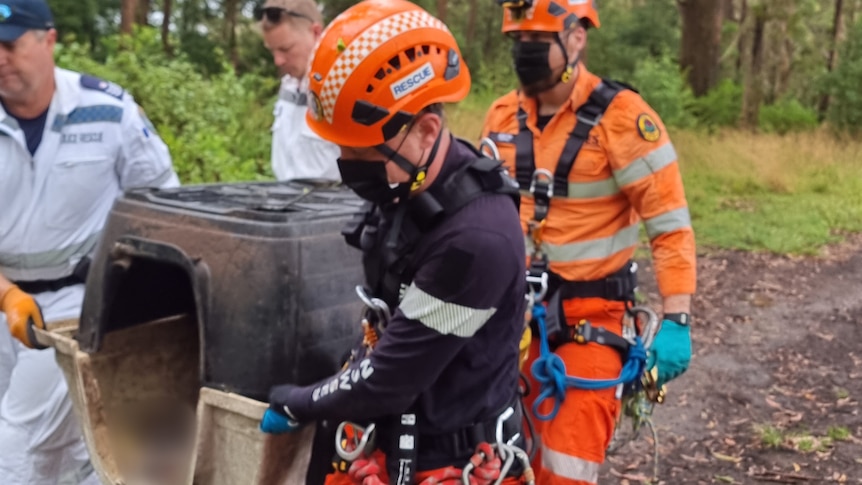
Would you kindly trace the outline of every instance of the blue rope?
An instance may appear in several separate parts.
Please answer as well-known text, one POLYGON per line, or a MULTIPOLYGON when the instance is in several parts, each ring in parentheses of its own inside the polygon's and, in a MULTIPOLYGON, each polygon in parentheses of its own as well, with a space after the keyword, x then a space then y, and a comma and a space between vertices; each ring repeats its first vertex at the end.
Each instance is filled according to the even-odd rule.
POLYGON ((546 421, 553 419, 557 414, 561 404, 565 399, 566 389, 573 388, 587 390, 601 390, 633 382, 642 376, 646 367, 647 353, 639 335, 635 339, 635 344, 631 346, 620 374, 616 379, 595 379, 581 378, 567 375, 564 361, 556 354, 551 351, 548 339, 546 325, 547 310, 543 304, 536 304, 533 308, 533 317, 537 323, 540 336, 540 355, 533 363, 531 369, 532 375, 540 385, 539 394, 533 405, 533 413, 539 420, 546 421), (547 414, 542 414, 538 411, 541 403, 553 396, 554 406, 551 412, 547 414))

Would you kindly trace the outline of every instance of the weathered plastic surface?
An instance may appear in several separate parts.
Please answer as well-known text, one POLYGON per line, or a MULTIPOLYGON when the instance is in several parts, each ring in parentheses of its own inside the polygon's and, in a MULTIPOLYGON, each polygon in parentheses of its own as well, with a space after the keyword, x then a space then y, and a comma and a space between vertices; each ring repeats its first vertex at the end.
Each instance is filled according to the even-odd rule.
MULTIPOLYGON (((309 458, 315 429, 276 438, 262 434, 257 428, 271 385, 283 383, 309 384, 336 372, 361 331, 358 321, 361 305, 353 289, 362 281, 360 253, 346 245, 339 231, 360 208, 361 202, 347 189, 293 182, 194 186, 164 190, 145 189, 129 192, 114 204, 90 268, 80 322, 64 322, 38 336, 57 351, 96 471, 105 485, 282 485, 317 482, 330 467, 331 453, 328 449, 309 458)), ((319 444, 332 443, 321 433, 319 444)))
POLYGON ((274 438, 258 431, 258 423, 268 405, 239 395, 198 387, 193 365, 184 367, 182 362, 196 358, 188 343, 195 339, 194 324, 182 316, 132 327, 107 334, 99 352, 90 354, 81 351, 73 336, 78 322, 67 321, 49 326, 49 331, 36 330, 40 343, 54 347, 57 360, 69 385, 69 393, 82 426, 93 464, 103 485, 283 485, 304 483, 309 462, 314 428, 309 426, 300 433, 274 438))
POLYGON ((90 270, 78 337, 83 352, 98 352, 110 331, 186 312, 197 322, 201 385, 265 401, 272 385, 285 382, 307 385, 336 372, 361 329, 357 324, 360 305, 353 288, 363 282, 360 253, 346 245, 340 231, 362 204, 348 189, 291 182, 194 186, 163 190, 144 189, 128 193, 113 206, 90 270))

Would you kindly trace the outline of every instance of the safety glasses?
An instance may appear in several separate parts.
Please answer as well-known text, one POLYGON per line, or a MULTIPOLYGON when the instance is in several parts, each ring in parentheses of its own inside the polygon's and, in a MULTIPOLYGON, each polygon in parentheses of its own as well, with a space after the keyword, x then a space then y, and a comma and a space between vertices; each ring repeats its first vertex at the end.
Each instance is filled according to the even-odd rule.
POLYGON ((263 19, 272 24, 278 24, 286 16, 305 19, 311 22, 315 21, 306 15, 279 7, 267 7, 265 8, 259 8, 255 9, 254 16, 255 20, 259 21, 263 19))

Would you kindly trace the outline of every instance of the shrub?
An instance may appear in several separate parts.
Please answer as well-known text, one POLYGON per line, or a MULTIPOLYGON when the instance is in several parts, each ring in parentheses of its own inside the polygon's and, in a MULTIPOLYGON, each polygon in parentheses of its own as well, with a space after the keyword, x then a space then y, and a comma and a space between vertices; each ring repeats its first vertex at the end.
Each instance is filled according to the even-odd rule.
POLYGON ((272 106, 278 81, 274 79, 265 79, 253 74, 237 77, 223 56, 212 61, 223 64, 223 73, 208 77, 199 72, 198 68, 182 55, 171 58, 163 53, 155 31, 151 29, 142 29, 132 38, 109 37, 103 41, 109 54, 103 64, 92 60, 86 47, 75 43, 57 47, 57 65, 97 76, 120 84, 133 95, 170 149, 175 167, 182 181, 186 183, 265 179, 271 176, 269 159, 271 138, 272 106))
POLYGON ((771 105, 762 106, 759 113, 759 126, 762 131, 769 133, 774 133, 785 134, 789 132, 797 132, 816 128, 818 124, 817 114, 812 110, 803 106, 800 102, 794 99, 786 99, 771 105))

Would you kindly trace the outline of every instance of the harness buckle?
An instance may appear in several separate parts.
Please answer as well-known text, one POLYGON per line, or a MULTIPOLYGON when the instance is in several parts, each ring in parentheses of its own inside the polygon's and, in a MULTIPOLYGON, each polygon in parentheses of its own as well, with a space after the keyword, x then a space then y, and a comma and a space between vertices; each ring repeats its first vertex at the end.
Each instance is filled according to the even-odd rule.
POLYGON ((336 452, 341 459, 347 462, 351 463, 355 461, 363 455, 367 456, 371 454, 374 450, 376 439, 376 426, 373 422, 364 428, 352 422, 344 421, 339 424, 336 433, 335 442, 336 452), (349 425, 353 431, 353 437, 349 436, 345 429, 349 425), (353 446, 349 446, 351 439, 353 446))
POLYGON ((599 113, 598 115, 591 119, 583 115, 582 113, 578 112, 576 116, 578 122, 585 124, 591 127, 598 125, 600 121, 603 116, 603 113, 599 113))
POLYGON ((553 175, 548 169, 536 169, 532 176, 529 191, 536 199, 537 188, 543 188, 544 192, 540 194, 541 197, 549 199, 553 197, 554 188, 553 183, 553 175))

